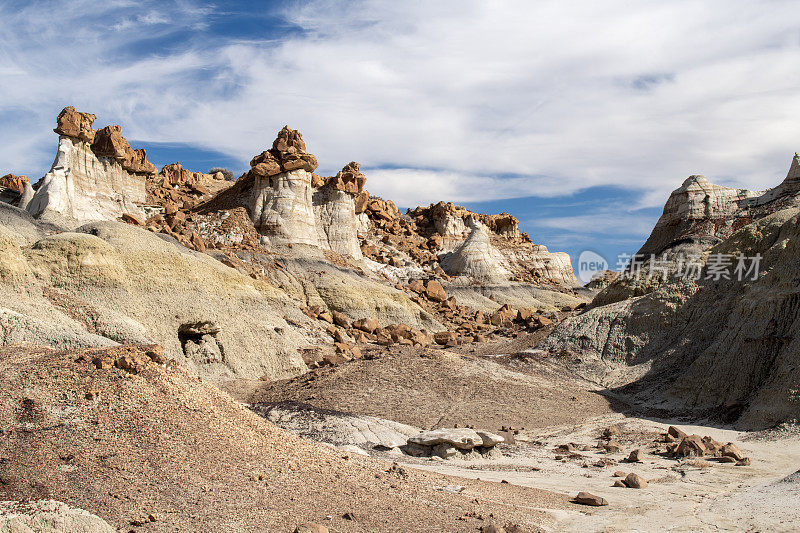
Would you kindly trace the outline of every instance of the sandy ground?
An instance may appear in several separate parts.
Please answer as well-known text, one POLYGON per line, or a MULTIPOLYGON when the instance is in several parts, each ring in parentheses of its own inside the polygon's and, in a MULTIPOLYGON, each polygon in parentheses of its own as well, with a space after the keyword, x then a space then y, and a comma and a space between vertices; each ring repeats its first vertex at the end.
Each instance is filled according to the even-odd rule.
POLYGON ((549 511, 555 521, 549 529, 555 531, 800 531, 800 482, 780 482, 800 468, 800 435, 780 438, 754 438, 752 434, 710 427, 673 424, 690 434, 709 435, 720 442, 735 442, 752 461, 752 467, 738 467, 713 461, 675 460, 648 453, 664 449, 664 444, 657 445, 653 438, 656 433, 665 432, 670 424, 620 415, 610 415, 593 419, 578 426, 560 426, 527 431, 517 445, 503 447, 504 457, 480 462, 430 460, 412 460, 414 467, 465 478, 507 482, 512 484, 560 492, 573 496, 582 490, 607 498, 610 506, 595 508, 575 505, 573 509, 549 511), (556 459, 567 454, 555 451, 556 445, 568 443, 595 445, 603 428, 619 423, 623 428, 623 453, 609 455, 598 450, 577 451, 581 458, 556 459), (650 482, 645 489, 613 488, 614 471, 636 472, 650 482), (628 453, 637 447, 647 452, 643 463, 625 463, 628 453), (603 460, 617 460, 617 465, 593 466, 603 460))

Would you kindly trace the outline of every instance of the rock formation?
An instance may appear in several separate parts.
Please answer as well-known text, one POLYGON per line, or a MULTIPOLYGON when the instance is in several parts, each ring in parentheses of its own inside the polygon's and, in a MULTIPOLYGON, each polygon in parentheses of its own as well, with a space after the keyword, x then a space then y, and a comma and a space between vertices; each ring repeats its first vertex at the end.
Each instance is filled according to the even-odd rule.
POLYGON ((40 182, 35 194, 26 208, 34 216, 44 219, 73 226, 78 223, 99 220, 113 220, 127 214, 143 218, 144 213, 140 205, 146 202, 145 178, 155 173, 155 167, 147 160, 145 150, 133 150, 122 135, 120 126, 108 126, 96 132, 92 129, 95 115, 77 112, 71 107, 66 107, 59 116, 56 131, 59 135, 58 151, 51 169, 40 182))
MULTIPOLYGON (((800 215, 794 185, 797 181, 798 159, 796 155, 788 176, 780 186, 754 197, 736 192, 732 205, 719 194, 710 213, 729 229, 712 235, 703 229, 691 243, 703 243, 705 238, 722 240, 706 252, 731 257, 761 257, 757 274, 739 278, 734 271, 737 260, 733 260, 727 277, 709 276, 707 254, 700 259, 702 269, 696 279, 676 276, 648 288, 640 296, 628 297, 636 282, 619 278, 596 297, 591 310, 562 322, 539 348, 573 353, 582 360, 578 370, 610 386, 616 386, 642 400, 661 401, 664 408, 709 410, 746 428, 763 428, 794 418, 800 407, 796 393, 800 331, 796 285, 800 236, 800 215), (734 231, 734 220, 741 227, 734 231)), ((683 197, 698 183, 694 180, 671 197, 663 220, 674 220, 674 224, 659 223, 654 234, 680 227, 697 227, 696 223, 684 223, 672 213, 709 213, 705 211, 678 209, 676 198, 683 197)), ((657 236, 648 240, 655 249, 682 244, 671 237, 657 236)), ((705 191, 720 191, 706 186, 705 191)))
POLYGON ((23 209, 26 207, 33 195, 33 190, 26 175, 22 175, 6 174, 0 178, 0 201, 14 205, 23 209))
POLYGON ((366 179, 355 162, 348 163, 336 176, 325 178, 313 173, 317 166, 317 159, 307 151, 301 133, 286 126, 279 133, 272 147, 251 159, 251 170, 238 179, 234 186, 209 202, 200 209, 204 213, 241 206, 247 209, 264 246, 304 245, 330 251, 352 259, 361 259, 361 253, 357 237, 358 223, 355 211, 355 201, 362 191, 366 179))

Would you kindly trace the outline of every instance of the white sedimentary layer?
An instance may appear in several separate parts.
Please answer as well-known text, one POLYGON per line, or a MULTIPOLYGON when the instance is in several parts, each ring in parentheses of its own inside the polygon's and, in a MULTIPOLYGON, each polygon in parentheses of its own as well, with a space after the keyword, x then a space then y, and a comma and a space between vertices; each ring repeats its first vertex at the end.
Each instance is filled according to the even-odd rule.
POLYGON ((355 211, 353 195, 325 186, 315 190, 311 187, 312 173, 300 169, 268 177, 258 177, 254 187, 251 205, 251 215, 256 228, 262 236, 262 241, 267 244, 305 244, 331 250, 341 255, 357 259, 362 257, 357 236, 359 224, 355 211))
POLYGON ((355 212, 354 195, 329 187, 325 186, 313 192, 313 201, 319 241, 321 247, 330 249, 338 254, 357 259, 362 258, 358 237, 358 232, 360 224, 355 212))
POLYGON ((317 246, 319 241, 313 207, 311 180, 311 173, 300 169, 268 177, 258 177, 253 189, 253 196, 251 206, 251 216, 256 228, 262 235, 262 241, 267 244, 304 244, 317 246))
POLYGON ((466 240, 453 252, 443 257, 441 261, 443 269, 451 275, 465 275, 473 278, 478 281, 499 283, 508 281, 513 274, 502 265, 503 258, 491 245, 488 229, 482 224, 469 218, 467 224, 471 226, 471 230, 466 240))
POLYGON ((146 203, 145 178, 127 173, 115 159, 95 156, 88 143, 62 135, 59 139, 58 151, 51 169, 44 177, 42 183, 27 205, 27 209, 33 216, 59 221, 74 221, 83 222, 115 219, 126 213, 142 217, 144 213, 138 204, 146 203))

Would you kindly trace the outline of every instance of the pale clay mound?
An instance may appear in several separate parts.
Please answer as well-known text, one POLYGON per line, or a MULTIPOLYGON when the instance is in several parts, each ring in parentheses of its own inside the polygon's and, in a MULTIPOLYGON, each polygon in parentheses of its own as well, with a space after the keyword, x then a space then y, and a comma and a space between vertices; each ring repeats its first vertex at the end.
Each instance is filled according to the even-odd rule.
POLYGON ((113 368, 99 370, 91 361, 99 355, 121 364, 124 356, 136 362, 144 353, 135 348, 119 347, 109 351, 69 352, 11 347, 0 350, 0 459, 0 501, 53 499, 97 515, 115 527, 145 531, 292 531, 299 522, 323 522, 334 531, 472 531, 490 523, 517 524, 527 531, 535 530, 552 519, 533 508, 564 508, 570 505, 564 496, 503 484, 461 480, 404 469, 392 468, 390 464, 335 450, 301 439, 270 424, 212 386, 180 368, 145 362, 132 371, 113 368), (455 492, 442 489, 457 484, 465 488, 455 492), (349 512, 356 520, 342 518, 349 512))

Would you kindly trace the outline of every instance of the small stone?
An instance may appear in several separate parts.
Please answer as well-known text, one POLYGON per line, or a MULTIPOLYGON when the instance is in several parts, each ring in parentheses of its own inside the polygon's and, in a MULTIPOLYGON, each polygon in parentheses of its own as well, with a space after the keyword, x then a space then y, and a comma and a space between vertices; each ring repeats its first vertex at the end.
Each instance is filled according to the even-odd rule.
POLYGON ((647 487, 648 484, 646 480, 640 476, 634 473, 630 473, 625 479, 624 482, 627 487, 639 489, 647 487))
POLYGON ((605 428, 602 433, 603 437, 610 438, 621 435, 621 433, 620 429, 616 426, 611 426, 606 428, 605 428))
POLYGON ((736 462, 734 466, 749 466, 751 465, 751 461, 749 457, 744 457, 736 462))
POLYGON ((608 506, 608 501, 601 497, 592 494, 587 492, 579 492, 577 496, 574 498, 574 502, 579 504, 591 506, 608 506))
POLYGON ((670 426, 667 431, 667 435, 678 441, 682 440, 683 438, 688 437, 686 433, 674 426, 670 426))
POLYGON ((621 480, 617 479, 619 480, 615 480, 613 487, 621 487, 625 488, 626 487, 625 483, 621 480))
POLYGON ((628 458, 628 462, 642 462, 644 458, 644 452, 640 449, 636 449, 631 452, 628 458))
POLYGON ((744 458, 744 456, 738 446, 730 442, 722 447, 720 451, 722 457, 730 457, 738 461, 744 458))
POLYGON ((622 471, 615 471, 613 475, 613 477, 623 477, 623 478, 627 476, 627 473, 622 471))

